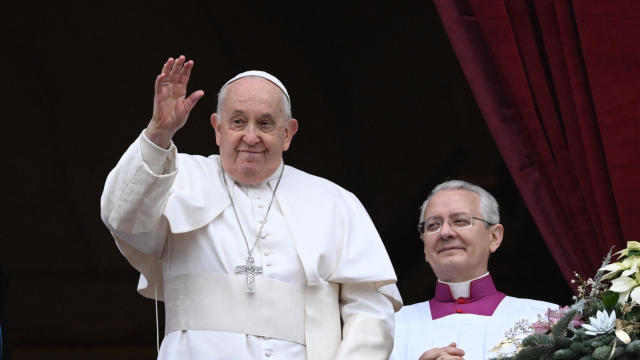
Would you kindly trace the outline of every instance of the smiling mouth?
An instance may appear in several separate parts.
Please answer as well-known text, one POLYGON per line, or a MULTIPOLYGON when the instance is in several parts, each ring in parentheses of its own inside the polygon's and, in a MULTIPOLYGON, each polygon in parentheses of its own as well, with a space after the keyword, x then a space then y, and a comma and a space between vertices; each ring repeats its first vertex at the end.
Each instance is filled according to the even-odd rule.
POLYGON ((438 253, 440 253, 455 250, 464 250, 464 248, 460 247, 446 247, 439 250, 438 249, 438 253))

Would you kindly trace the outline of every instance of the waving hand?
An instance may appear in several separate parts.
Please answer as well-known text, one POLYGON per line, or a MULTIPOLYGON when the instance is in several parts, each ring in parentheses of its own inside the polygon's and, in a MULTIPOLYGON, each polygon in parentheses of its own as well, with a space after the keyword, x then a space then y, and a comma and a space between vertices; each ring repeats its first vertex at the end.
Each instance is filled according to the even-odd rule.
POLYGON ((204 95, 204 91, 200 90, 194 92, 186 97, 188 80, 194 64, 192 60, 186 61, 185 56, 181 56, 176 59, 169 58, 162 68, 162 72, 157 77, 155 83, 153 114, 145 132, 146 136, 157 145, 163 148, 168 148, 171 140, 173 136, 186 122, 190 112, 200 98, 204 95))

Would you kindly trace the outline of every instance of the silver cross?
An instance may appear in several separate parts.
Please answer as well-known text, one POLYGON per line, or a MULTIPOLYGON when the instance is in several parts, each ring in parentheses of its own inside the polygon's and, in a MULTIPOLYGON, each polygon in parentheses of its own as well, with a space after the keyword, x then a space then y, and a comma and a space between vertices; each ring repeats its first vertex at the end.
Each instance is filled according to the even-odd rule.
POLYGON ((237 274, 244 273, 246 274, 246 282, 245 291, 248 293, 255 293, 255 275, 262 274, 262 266, 255 266, 254 259, 251 255, 247 257, 246 265, 240 265, 236 266, 236 270, 235 271, 237 274))

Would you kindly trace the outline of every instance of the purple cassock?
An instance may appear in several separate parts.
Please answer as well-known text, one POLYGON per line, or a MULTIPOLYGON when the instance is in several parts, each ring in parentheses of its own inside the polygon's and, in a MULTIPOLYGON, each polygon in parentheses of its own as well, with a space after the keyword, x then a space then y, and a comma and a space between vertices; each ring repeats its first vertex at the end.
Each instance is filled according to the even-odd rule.
POLYGON ((455 313, 462 314, 474 314, 478 315, 491 316, 506 295, 495 288, 491 275, 488 275, 470 282, 470 293, 469 297, 461 297, 455 300, 448 285, 437 281, 436 285, 435 296, 429 303, 432 319, 435 320, 455 313))

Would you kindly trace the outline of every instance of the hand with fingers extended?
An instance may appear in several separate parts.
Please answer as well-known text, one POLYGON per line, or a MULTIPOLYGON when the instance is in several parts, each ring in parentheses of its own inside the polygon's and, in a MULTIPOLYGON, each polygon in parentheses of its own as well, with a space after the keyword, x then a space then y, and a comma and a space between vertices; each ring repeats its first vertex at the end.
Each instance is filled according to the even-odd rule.
POLYGON ((186 61, 185 56, 181 56, 176 59, 169 58, 162 68, 162 72, 157 77, 155 83, 155 87, 153 113, 152 117, 145 131, 145 135, 153 142, 157 145, 163 148, 168 148, 174 135, 186 122, 190 112, 200 98, 204 95, 204 91, 200 90, 194 92, 187 97, 187 86, 192 68, 194 64, 193 60, 186 61))
POLYGON ((466 353, 463 350, 457 347, 455 342, 453 342, 445 347, 431 349, 422 354, 418 360, 465 360, 462 356, 466 353))

